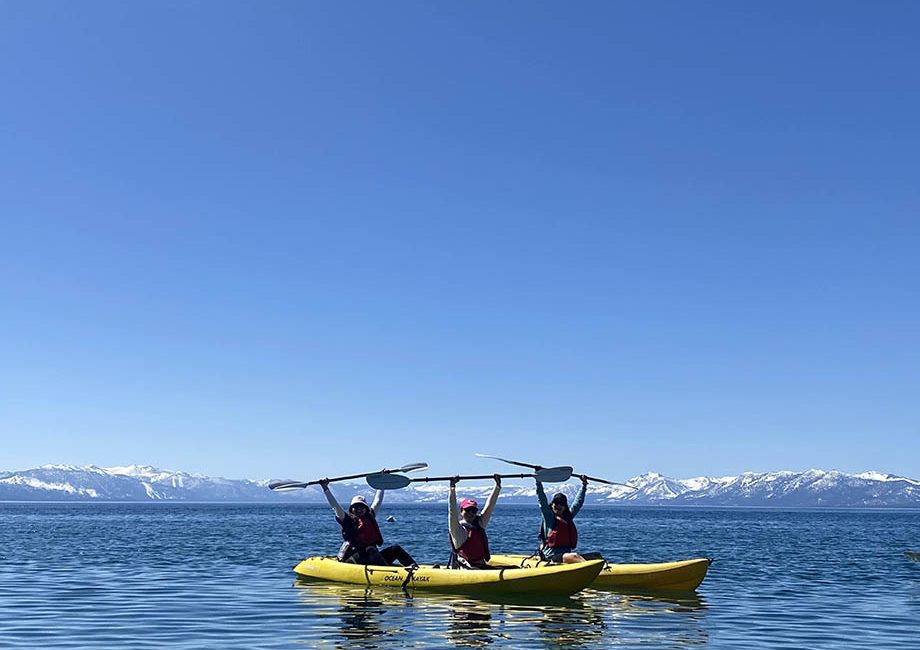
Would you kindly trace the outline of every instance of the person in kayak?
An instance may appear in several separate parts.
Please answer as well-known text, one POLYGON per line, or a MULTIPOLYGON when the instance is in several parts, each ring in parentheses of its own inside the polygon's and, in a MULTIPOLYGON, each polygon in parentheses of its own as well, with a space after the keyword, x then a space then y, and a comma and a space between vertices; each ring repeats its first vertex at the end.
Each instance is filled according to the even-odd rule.
POLYGON ((539 551, 541 558, 552 563, 565 563, 582 562, 587 559, 574 550, 577 545, 577 529, 574 523, 574 518, 584 504, 588 481, 586 475, 580 475, 582 485, 570 509, 566 495, 561 492, 554 494, 552 500, 548 502, 542 483, 536 479, 536 491, 542 514, 540 537, 542 541, 539 551))
POLYGON ((383 544, 383 537, 376 520, 376 515, 383 500, 384 490, 377 490, 370 508, 363 496, 357 495, 352 498, 347 512, 343 510, 328 486, 328 481, 324 479, 319 482, 328 502, 333 509, 337 523, 339 523, 344 541, 337 556, 340 562, 373 565, 391 565, 395 560, 405 567, 418 567, 415 561, 400 545, 391 545, 381 550, 377 548, 383 544))
POLYGON ((452 551, 450 563, 450 568, 473 569, 482 569, 491 568, 488 564, 490 553, 486 529, 501 489, 501 476, 495 473, 494 477, 495 485, 481 512, 475 499, 464 499, 457 507, 456 488, 459 477, 452 478, 450 482, 449 495, 449 540, 452 551))

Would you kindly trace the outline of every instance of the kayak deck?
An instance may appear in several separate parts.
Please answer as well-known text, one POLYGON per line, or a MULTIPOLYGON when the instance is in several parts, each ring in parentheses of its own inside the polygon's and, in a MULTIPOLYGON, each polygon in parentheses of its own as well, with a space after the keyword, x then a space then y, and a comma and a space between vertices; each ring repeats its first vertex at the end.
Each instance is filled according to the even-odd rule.
POLYGON ((603 559, 578 564, 500 568, 480 570, 462 570, 423 565, 412 571, 406 568, 395 566, 360 565, 340 562, 334 557, 317 556, 305 559, 294 567, 294 572, 301 578, 371 586, 385 586, 410 589, 427 589, 461 593, 499 595, 516 594, 562 596, 570 596, 593 583, 604 566, 603 559))
MULTIPOLYGON (((697 588, 705 577, 712 560, 705 558, 696 558, 687 560, 661 563, 633 564, 606 564, 592 584, 591 588, 659 589, 664 590, 692 590, 697 588)), ((545 561, 535 556, 504 554, 492 555, 492 562, 496 564, 529 567, 548 566, 545 561)))

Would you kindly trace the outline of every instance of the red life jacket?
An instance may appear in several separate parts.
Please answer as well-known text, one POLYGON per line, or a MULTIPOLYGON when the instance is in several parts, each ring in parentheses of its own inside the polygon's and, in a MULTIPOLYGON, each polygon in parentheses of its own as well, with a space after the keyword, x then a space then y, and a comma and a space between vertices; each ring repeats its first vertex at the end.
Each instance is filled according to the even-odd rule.
POLYGON ((467 538, 456 550, 458 554, 470 563, 480 563, 490 560, 490 554, 486 530, 479 523, 479 516, 471 524, 461 520, 460 524, 467 532, 467 538))
POLYGON ((384 542, 382 535, 374 515, 370 511, 362 517, 353 518, 346 514, 345 522, 342 522, 342 532, 345 539, 352 544, 360 548, 380 545, 384 542))
POLYGON ((569 548, 574 549, 577 545, 577 529, 573 521, 570 521, 561 516, 556 515, 556 527, 550 531, 546 538, 546 546, 550 548, 569 548))

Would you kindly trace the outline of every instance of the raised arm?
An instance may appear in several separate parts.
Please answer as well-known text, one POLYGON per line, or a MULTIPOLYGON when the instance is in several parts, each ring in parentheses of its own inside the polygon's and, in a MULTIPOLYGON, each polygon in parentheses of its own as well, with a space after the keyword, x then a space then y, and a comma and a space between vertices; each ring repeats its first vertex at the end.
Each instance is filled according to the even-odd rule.
POLYGON ((324 495, 333 510, 337 520, 343 520, 346 515, 334 496, 328 486, 328 481, 324 480, 320 482, 324 495))
POLYGON ((459 508, 456 497, 456 481, 452 479, 450 484, 448 501, 449 509, 449 516, 448 527, 452 545, 454 549, 459 548, 466 540, 466 533, 459 521, 459 508))
POLYGON ((375 517, 379 514, 379 509, 382 504, 384 496, 384 490, 380 489, 376 491, 376 493, 372 503, 370 509, 373 513, 375 517))
POLYGON ((536 491, 542 517, 544 534, 555 528, 556 523, 555 514, 552 510, 548 502, 542 483, 538 480, 536 480, 536 491))
POLYGON ((586 492, 588 483, 587 475, 581 475, 582 486, 575 498, 571 508, 572 516, 576 516, 584 504, 586 496, 586 492))
POLYGON ((494 476, 495 485, 479 515, 479 522, 482 527, 486 527, 490 519, 499 495, 501 487, 501 480, 500 475, 496 474, 494 476))

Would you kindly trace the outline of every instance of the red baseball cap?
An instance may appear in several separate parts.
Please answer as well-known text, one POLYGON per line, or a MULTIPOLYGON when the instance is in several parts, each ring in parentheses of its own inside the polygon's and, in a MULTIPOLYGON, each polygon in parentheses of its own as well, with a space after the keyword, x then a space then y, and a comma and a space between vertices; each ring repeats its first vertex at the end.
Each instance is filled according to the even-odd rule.
POLYGON ((468 508, 478 508, 478 502, 473 499, 463 499, 460 505, 461 510, 465 510, 468 508))

